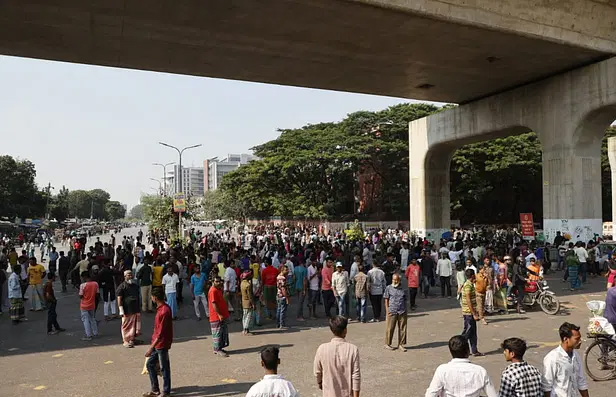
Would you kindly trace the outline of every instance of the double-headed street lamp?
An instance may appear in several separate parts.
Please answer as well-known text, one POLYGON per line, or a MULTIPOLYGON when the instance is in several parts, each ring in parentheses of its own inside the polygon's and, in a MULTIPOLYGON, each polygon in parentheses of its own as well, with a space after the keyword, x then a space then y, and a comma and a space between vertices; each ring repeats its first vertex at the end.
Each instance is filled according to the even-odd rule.
POLYGON ((163 195, 164 194, 163 191, 164 193, 162 182, 160 180, 153 178, 151 178, 149 179, 155 181, 159 183, 159 194, 163 195))
MULTIPOLYGON (((199 144, 186 147, 180 150, 180 149, 174 146, 167 144, 168 143, 159 142, 159 144, 174 149, 178 152, 179 156, 179 172, 178 170, 179 178, 178 191, 177 193, 183 192, 183 185, 182 164, 182 155, 185 150, 202 146, 202 144, 199 144)), ((178 175, 174 175, 175 178, 178 178, 178 175)))
POLYGON ((157 165, 162 167, 163 169, 163 187, 164 187, 163 191, 163 195, 165 198, 167 194, 166 181, 166 168, 167 166, 175 164, 175 162, 170 162, 165 164, 159 163, 152 163, 152 165, 157 165))

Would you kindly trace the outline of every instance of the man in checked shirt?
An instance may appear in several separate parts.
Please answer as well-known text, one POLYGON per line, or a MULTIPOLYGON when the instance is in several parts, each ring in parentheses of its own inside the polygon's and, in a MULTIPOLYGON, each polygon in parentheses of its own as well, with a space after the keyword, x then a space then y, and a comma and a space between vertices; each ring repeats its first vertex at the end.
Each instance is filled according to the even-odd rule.
POLYGON ((518 338, 507 338, 501 345, 506 361, 511 362, 502 373, 499 393, 499 397, 540 397, 544 395, 541 388, 541 374, 538 369, 524 361, 523 357, 527 348, 526 342, 518 338))

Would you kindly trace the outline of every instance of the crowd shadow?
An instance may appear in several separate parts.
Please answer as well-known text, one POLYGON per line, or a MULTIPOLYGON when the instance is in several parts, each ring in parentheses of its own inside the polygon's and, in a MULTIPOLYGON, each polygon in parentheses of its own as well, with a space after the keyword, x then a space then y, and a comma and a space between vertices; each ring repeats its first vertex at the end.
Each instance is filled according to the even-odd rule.
POLYGON ((206 386, 188 386, 178 387, 173 389, 173 395, 179 397, 195 397, 218 396, 227 396, 247 393, 253 383, 241 382, 237 383, 229 383, 206 386))

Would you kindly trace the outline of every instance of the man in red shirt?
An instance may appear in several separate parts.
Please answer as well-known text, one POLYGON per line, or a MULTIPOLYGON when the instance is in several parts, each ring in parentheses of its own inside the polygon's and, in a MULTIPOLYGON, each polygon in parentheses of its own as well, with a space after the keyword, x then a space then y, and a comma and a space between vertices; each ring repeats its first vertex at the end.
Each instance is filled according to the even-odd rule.
POLYGON ((272 266, 272 261, 269 257, 265 259, 266 266, 261 272, 261 277, 263 284, 263 295, 266 305, 265 309, 267 317, 271 320, 272 319, 277 308, 276 293, 277 295, 277 277, 279 273, 278 269, 272 266))
POLYGON ((145 397, 166 397, 170 396, 171 388, 171 379, 169 355, 168 351, 171 347, 173 336, 172 315, 170 307, 165 302, 165 296, 162 289, 157 289, 152 291, 152 300, 156 305, 157 309, 155 318, 154 329, 151 346, 145 354, 148 359, 146 364, 151 384, 151 391, 142 395, 145 397), (159 362, 163 380, 163 392, 161 395, 160 391, 156 366, 159 362))
POLYGON ((332 282, 332 278, 334 270, 333 265, 334 260, 332 256, 327 256, 325 264, 321 272, 322 278, 322 286, 321 284, 322 292, 323 302, 326 314, 328 318, 331 318, 331 311, 332 307, 336 304, 336 300, 331 286, 332 282))
POLYGON ((229 314, 228 308, 222 292, 223 286, 223 281, 221 277, 217 276, 213 279, 213 283, 208 292, 208 303, 210 316, 209 318, 211 329, 214 353, 222 357, 228 357, 228 353, 223 349, 229 346, 229 334, 227 325, 229 314))
POLYGON ((82 271, 81 276, 83 282, 80 286, 79 292, 80 300, 81 319, 84 325, 85 331, 85 336, 81 339, 88 342, 94 337, 98 336, 97 322, 95 316, 96 298, 99 292, 98 282, 92 281, 88 271, 82 271))

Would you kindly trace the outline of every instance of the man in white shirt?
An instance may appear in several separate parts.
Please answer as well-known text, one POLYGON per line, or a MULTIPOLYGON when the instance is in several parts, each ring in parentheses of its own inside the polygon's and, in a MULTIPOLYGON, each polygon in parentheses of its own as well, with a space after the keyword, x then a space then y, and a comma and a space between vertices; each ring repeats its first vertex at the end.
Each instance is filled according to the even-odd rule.
POLYGON ((400 263, 402 272, 403 271, 405 271, 409 262, 409 256, 408 243, 405 242, 400 250, 401 263, 400 263))
POLYGON ((165 288, 166 300, 167 305, 169 305, 171 310, 173 319, 177 319, 177 315, 178 309, 176 297, 176 288, 179 281, 178 275, 173 272, 173 266, 167 266, 167 274, 163 275, 162 282, 165 288))
POLYGON ((307 262, 308 266, 307 270, 308 294, 308 303, 309 313, 311 318, 316 319, 316 308, 318 303, 319 287, 319 282, 318 271, 315 263, 309 260, 307 262))
POLYGON ((454 251, 456 250, 450 250, 448 253, 449 258, 451 262, 455 264, 456 262, 460 260, 460 255, 462 254, 463 250, 454 251))
POLYGON ((290 381, 286 380, 282 376, 277 374, 277 369, 280 364, 279 353, 279 348, 274 346, 268 346, 261 351, 261 364, 265 371, 265 375, 262 380, 251 387, 245 397, 299 397, 299 394, 290 381))
POLYGON ((225 260, 224 264, 225 270, 223 281, 224 285, 223 293, 227 303, 229 313, 235 313, 235 318, 237 319, 241 312, 240 308, 236 311, 235 312, 236 305, 235 300, 237 289, 237 275, 234 268, 231 266, 235 266, 234 262, 225 260))
POLYGON ((589 397, 588 386, 582 367, 582 361, 578 353, 575 351, 581 347, 581 340, 580 327, 570 323, 566 322, 559 327, 559 333, 561 341, 560 345, 547 354, 543 360, 544 368, 544 373, 542 379, 542 387, 545 397, 589 397))
POLYGON ((498 395, 490 379, 486 370, 481 366, 471 363, 468 358, 470 355, 470 347, 467 339, 460 335, 455 335, 449 341, 449 349, 453 359, 449 362, 445 364, 441 364, 436 370, 430 385, 426 391, 425 397, 455 397, 459 396, 470 397, 478 397, 484 395, 488 397, 497 397, 498 395))
POLYGON ((332 290, 336 299, 338 306, 338 314, 344 317, 348 317, 346 309, 346 302, 348 290, 349 283, 349 279, 348 275, 344 270, 341 262, 337 262, 336 267, 336 272, 333 273, 332 278, 332 290))
POLYGON ((447 258, 447 254, 441 254, 442 258, 438 260, 436 270, 436 274, 440 277, 441 293, 442 297, 446 297, 446 293, 448 298, 452 298, 450 278, 453 272, 452 265, 451 261, 447 258))

